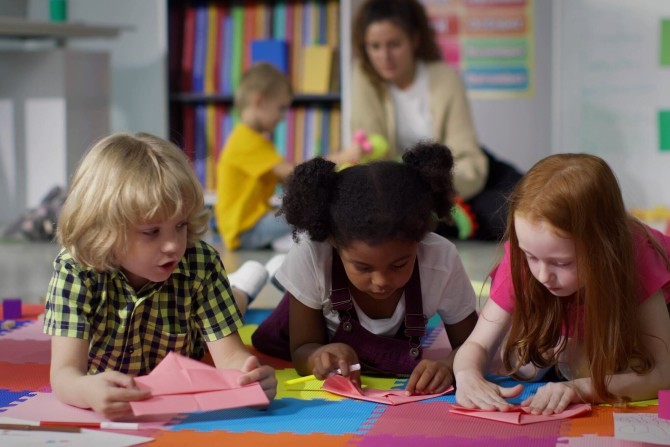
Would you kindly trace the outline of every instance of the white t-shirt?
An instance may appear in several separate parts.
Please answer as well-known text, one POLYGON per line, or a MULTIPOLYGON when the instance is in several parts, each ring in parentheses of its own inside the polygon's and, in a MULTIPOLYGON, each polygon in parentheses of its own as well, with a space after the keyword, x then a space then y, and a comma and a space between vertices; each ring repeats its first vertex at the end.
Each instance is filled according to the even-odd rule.
MULTIPOLYGON (((423 310, 424 314, 429 318, 438 313, 445 324, 450 325, 462 321, 475 310, 475 293, 455 247, 449 240, 430 232, 419 244, 417 256, 419 264, 423 310)), ((300 302, 313 309, 322 309, 331 337, 339 324, 339 314, 333 310, 329 299, 331 288, 332 262, 332 246, 327 242, 314 242, 303 236, 299 242, 293 245, 276 275, 276 279, 300 302)), ((361 325, 374 334, 389 336, 395 335, 404 321, 405 307, 405 298, 403 294, 392 317, 385 319, 371 319, 353 302, 361 325)))
POLYGON ((398 148, 400 154, 420 141, 433 139, 432 124, 432 117, 430 111, 430 102, 429 81, 426 68, 423 63, 418 63, 413 83, 407 88, 402 90, 389 83, 389 88, 394 106, 398 148))

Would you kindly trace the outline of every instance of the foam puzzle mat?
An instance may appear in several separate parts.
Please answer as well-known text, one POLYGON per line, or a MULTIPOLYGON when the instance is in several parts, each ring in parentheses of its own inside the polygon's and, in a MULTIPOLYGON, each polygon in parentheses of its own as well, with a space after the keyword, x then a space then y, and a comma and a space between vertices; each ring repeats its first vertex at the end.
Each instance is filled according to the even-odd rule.
MULTIPOLYGON (((449 407, 456 402, 453 394, 409 404, 390 406, 339 397, 319 389, 322 382, 316 381, 287 386, 284 381, 298 376, 290 363, 256 353, 262 361, 276 368, 278 383, 277 397, 267 410, 245 408, 185 414, 163 420, 142 420, 141 429, 131 434, 153 437, 154 441, 144 445, 156 447, 192 445, 196 446, 219 445, 296 447, 301 446, 319 447, 470 446, 542 446, 550 447, 647 446, 652 444, 614 439, 613 414, 619 412, 657 413, 656 401, 626 409, 598 405, 586 416, 522 426, 518 426, 449 413, 449 407)), ((0 330, 0 416, 36 420, 54 420, 55 415, 79 421, 99 421, 101 417, 90 411, 67 406, 57 401, 49 385, 50 338, 41 332, 41 321, 33 316, 10 330, 0 330)), ((424 347, 435 355, 442 355, 449 350, 446 334, 437 320, 431 320, 424 347)), ((246 344, 250 346, 250 335, 270 311, 253 309, 248 312, 241 334, 246 344)), ((407 379, 379 378, 363 376, 363 384, 371 388, 402 389, 407 379)), ((522 395, 512 401, 516 404, 533 393, 541 383, 527 384, 522 395)), ((505 386, 514 386, 515 381, 501 377, 494 379, 505 386)))

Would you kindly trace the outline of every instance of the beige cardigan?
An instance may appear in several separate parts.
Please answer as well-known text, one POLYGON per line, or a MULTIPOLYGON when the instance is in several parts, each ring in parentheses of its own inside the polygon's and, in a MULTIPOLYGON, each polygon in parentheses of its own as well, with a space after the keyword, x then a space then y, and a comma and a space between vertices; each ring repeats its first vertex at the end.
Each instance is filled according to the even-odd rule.
MULTIPOLYGON (((482 191, 485 185, 488 174, 488 162, 478 143, 471 116, 468 99, 460 75, 445 63, 441 62, 426 63, 430 94, 430 109, 433 121, 433 137, 451 149, 455 163, 454 176, 455 188, 464 200, 468 200, 482 191)), ((383 83, 379 88, 374 85, 363 71, 359 63, 354 63, 352 82, 352 115, 351 126, 352 132, 363 130, 370 134, 379 134, 385 137, 390 144, 392 155, 397 155, 401 148, 397 148, 394 105, 387 87, 383 83)))

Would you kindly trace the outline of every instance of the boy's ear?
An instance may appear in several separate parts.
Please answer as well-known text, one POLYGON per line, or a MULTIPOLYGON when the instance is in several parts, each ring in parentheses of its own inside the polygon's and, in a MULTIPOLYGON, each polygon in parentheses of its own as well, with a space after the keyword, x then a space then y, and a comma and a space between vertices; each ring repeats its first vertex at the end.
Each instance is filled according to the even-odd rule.
POLYGON ((261 93, 254 93, 252 96, 251 100, 251 104, 255 107, 259 107, 262 103, 263 101, 263 97, 261 93))

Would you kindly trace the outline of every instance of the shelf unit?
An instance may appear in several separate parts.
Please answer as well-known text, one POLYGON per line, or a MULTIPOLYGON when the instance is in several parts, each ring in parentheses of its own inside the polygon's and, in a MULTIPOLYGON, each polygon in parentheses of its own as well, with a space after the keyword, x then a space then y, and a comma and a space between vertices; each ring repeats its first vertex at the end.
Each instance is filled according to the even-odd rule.
MULTIPOLYGON (((251 40, 274 39, 286 41, 288 49, 288 73, 296 93, 286 120, 280 124, 274 136, 275 144, 287 159, 297 162, 340 148, 342 139, 341 95, 339 86, 345 80, 338 75, 337 90, 319 94, 306 94, 301 91, 301 75, 310 63, 302 60, 303 47, 310 45, 330 46, 333 50, 335 67, 339 67, 341 58, 340 39, 343 2, 335 0, 257 0, 253 1, 197 0, 186 1, 168 0, 168 39, 169 131, 171 140, 180 145, 192 159, 198 175, 206 191, 215 187, 214 166, 228 133, 236 119, 233 103, 234 82, 251 63, 250 54, 251 40), (184 76, 191 81, 187 70, 192 70, 192 75, 207 77, 210 61, 197 56, 198 42, 190 43, 189 38, 211 45, 202 51, 209 59, 213 56, 223 71, 235 64, 217 53, 226 50, 226 37, 236 36, 235 42, 243 42, 236 55, 243 58, 238 64, 238 73, 228 75, 234 79, 226 88, 223 74, 219 70, 213 89, 211 82, 208 88, 185 88, 184 76), (218 23, 214 40, 210 34, 197 36, 205 22, 208 33, 212 28, 211 23, 218 23), (185 58, 184 53, 189 45, 193 45, 192 53, 185 58), (206 67, 198 71, 196 65, 198 61, 206 67), (197 14, 206 15, 207 19, 197 18, 197 14), (239 24, 243 30, 236 29, 239 24)), ((199 80, 198 86, 208 85, 206 80, 199 80)))

